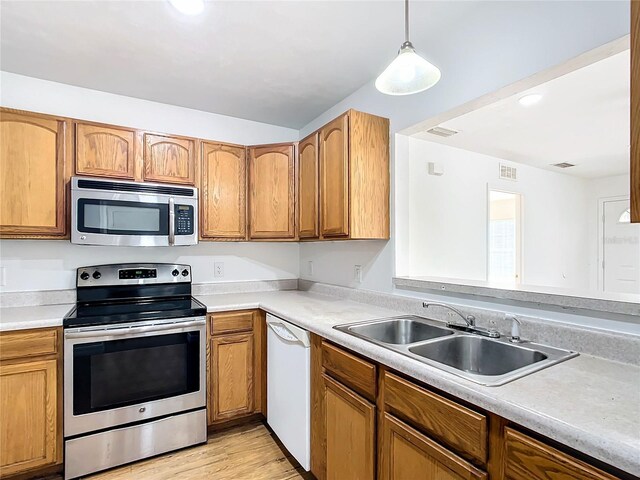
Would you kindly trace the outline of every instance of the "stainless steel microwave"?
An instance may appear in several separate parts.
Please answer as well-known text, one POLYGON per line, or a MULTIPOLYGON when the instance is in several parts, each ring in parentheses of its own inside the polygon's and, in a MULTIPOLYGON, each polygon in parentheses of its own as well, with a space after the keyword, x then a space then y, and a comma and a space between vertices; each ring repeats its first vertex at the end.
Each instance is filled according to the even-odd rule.
POLYGON ((72 217, 71 242, 76 244, 93 245, 130 246, 172 246, 197 244, 198 236, 198 193, 196 188, 190 187, 128 181, 118 181, 81 177, 71 177, 72 217))

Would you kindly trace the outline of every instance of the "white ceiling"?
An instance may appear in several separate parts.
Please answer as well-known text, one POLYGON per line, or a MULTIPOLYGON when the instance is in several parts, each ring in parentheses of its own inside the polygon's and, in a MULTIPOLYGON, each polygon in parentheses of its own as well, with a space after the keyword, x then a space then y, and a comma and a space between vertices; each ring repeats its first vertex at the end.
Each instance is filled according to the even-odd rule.
MULTIPOLYGON (((207 1, 205 12, 197 17, 182 16, 163 0, 141 1, 54 1, 4 1, 0 3, 0 49, 2 70, 88 88, 296 128, 301 127, 375 77, 394 57, 403 39, 403 3, 399 1, 207 1)), ((455 34, 451 26, 478 6, 478 2, 423 2, 412 2, 412 39, 419 50, 437 65, 439 52, 429 49, 429 40, 455 34)))
POLYGON ((627 50, 515 95, 447 121, 439 125, 461 132, 445 139, 426 132, 417 133, 416 137, 468 150, 585 178, 594 178, 629 173, 629 163, 630 124, 629 114, 630 98, 630 52, 627 50), (524 107, 517 101, 523 96, 530 93, 538 93, 543 95, 541 102, 529 107, 524 107), (559 169, 550 165, 563 162, 574 163, 575 167, 559 169))

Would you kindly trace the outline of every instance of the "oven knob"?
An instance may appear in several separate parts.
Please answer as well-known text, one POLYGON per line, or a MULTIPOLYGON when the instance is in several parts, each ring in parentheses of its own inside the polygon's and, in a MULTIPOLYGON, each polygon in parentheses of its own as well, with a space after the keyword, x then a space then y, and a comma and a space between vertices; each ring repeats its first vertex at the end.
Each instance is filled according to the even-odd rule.
POLYGON ((184 269, 181 273, 183 274, 181 275, 185 277, 189 275, 189 271, 186 269, 184 269))
POLYGON ((82 272, 80 276, 81 279, 84 280, 90 279, 89 278, 89 274, 86 272, 82 272))
POLYGON ((172 272, 172 274, 174 277, 179 275, 179 271, 178 269, 174 269, 172 272))
POLYGON ((101 277, 101 273, 99 271, 95 271, 92 276, 93 276, 93 278, 97 280, 98 279, 101 277))

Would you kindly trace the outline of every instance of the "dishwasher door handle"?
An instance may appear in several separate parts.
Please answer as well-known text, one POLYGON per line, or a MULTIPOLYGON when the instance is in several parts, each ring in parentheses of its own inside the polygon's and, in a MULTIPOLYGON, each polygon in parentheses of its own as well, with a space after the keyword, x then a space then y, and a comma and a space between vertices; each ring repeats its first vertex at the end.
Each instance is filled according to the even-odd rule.
POLYGON ((309 347, 310 345, 308 338, 301 338, 293 332, 282 323, 274 321, 267 321, 267 324, 276 335, 282 339, 289 342, 300 343, 305 347, 309 347))

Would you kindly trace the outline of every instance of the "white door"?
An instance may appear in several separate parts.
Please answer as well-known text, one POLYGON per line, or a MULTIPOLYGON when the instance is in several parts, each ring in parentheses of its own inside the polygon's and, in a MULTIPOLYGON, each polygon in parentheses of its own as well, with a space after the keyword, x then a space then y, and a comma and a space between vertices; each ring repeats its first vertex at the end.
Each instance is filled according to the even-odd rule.
POLYGON ((612 200, 603 202, 603 289, 608 292, 629 293, 640 294, 640 224, 631 224, 629 214, 630 202, 626 200, 612 200))

